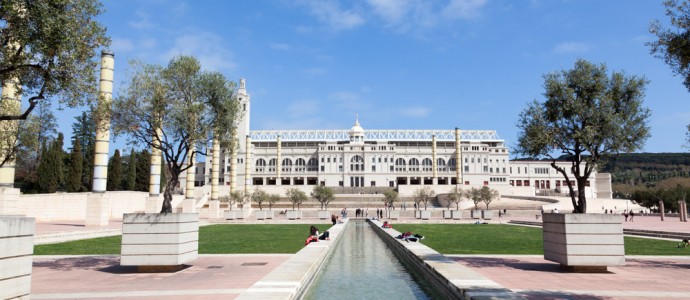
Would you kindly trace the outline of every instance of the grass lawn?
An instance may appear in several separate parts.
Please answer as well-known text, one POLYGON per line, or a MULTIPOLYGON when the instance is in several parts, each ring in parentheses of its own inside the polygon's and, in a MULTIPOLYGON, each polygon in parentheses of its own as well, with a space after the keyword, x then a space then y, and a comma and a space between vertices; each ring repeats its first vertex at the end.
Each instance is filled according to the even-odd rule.
MULTIPOLYGON (((444 254, 543 254, 542 229, 538 228, 508 225, 480 224, 394 224, 394 228, 402 233, 408 231, 425 235, 423 243, 444 254)), ((199 252, 203 254, 253 253, 295 253, 304 247, 304 241, 308 235, 310 224, 222 224, 200 227, 199 252)), ((67 255, 120 254, 121 236, 114 236, 54 244, 34 246, 34 255, 67 255)), ((631 237, 625 237, 625 252, 629 255, 690 255, 690 248, 675 248, 678 242, 631 237)), ((330 228, 331 224, 316 224, 321 232, 330 228)))
MULTIPOLYGON (((304 247, 304 242, 309 233, 310 224, 288 224, 284 225, 264 224, 223 224, 200 227, 199 238, 199 254, 208 254, 249 253, 295 253, 304 247)), ((85 255, 108 254, 120 254, 121 236, 113 236, 60 243, 56 244, 38 245, 34 247, 34 255, 85 255)), ((332 224, 315 224, 321 232, 330 228, 332 224)))
MULTIPOLYGON (((543 241, 541 228, 507 225, 481 224, 395 224, 394 228, 402 233, 408 231, 425 236, 424 244, 444 254, 526 254, 543 255, 543 241)), ((690 255, 690 248, 675 248, 679 242, 632 237, 624 237, 625 245, 625 254, 630 255, 690 255)))

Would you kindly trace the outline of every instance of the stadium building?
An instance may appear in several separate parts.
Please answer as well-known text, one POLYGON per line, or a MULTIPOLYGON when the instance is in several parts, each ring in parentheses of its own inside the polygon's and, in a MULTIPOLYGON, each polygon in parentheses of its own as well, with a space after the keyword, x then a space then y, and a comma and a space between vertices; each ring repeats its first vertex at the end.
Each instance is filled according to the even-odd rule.
MULTIPOLYGON (((331 187, 339 194, 379 193, 386 189, 396 188, 401 196, 409 196, 420 187, 429 186, 437 193, 446 193, 456 186, 463 188, 487 186, 497 190, 503 195, 532 196, 542 194, 564 194, 567 190, 567 183, 550 165, 550 161, 509 161, 509 149, 494 130, 463 130, 458 128, 446 130, 396 130, 364 129, 356 117, 350 130, 250 130, 251 102, 245 86, 245 80, 241 78, 238 91, 238 99, 243 115, 237 128, 239 141, 237 151, 222 150, 220 183, 227 188, 252 192, 257 189, 284 195, 287 188, 298 188, 308 193, 316 184, 331 187)), ((587 197, 610 197, 610 177, 606 174, 595 174, 591 177, 595 181, 587 187, 587 197)), ((204 185, 210 182, 210 163, 201 163, 197 168, 196 177, 197 185, 204 185)), ((571 163, 557 162, 566 166, 571 163)))

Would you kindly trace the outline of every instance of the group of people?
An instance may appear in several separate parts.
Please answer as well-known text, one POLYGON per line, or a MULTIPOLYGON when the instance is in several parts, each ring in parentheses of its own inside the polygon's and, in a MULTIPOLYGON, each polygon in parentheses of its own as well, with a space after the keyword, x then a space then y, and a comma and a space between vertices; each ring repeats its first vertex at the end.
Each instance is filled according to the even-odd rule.
POLYGON ((326 231, 321 234, 319 234, 319 232, 318 228, 312 225, 310 228, 310 232, 308 237, 305 242, 305 246, 311 243, 312 242, 317 242, 320 240, 330 240, 329 231, 326 231))

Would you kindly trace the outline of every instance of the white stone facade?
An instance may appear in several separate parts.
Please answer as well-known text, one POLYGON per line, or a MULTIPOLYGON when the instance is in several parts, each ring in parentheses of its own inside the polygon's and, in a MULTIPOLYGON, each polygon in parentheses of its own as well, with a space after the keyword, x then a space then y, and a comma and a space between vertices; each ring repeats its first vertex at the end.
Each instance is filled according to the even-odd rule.
MULTIPOLYGON (((236 189, 252 191, 258 188, 273 191, 296 187, 308 191, 315 185, 330 186, 352 194, 378 192, 394 186, 404 196, 421 186, 432 186, 438 194, 449 191, 457 184, 468 186, 490 186, 504 194, 533 195, 543 190, 556 190, 564 180, 544 161, 509 161, 509 149, 493 130, 365 130, 356 119, 351 130, 287 130, 249 131, 249 98, 242 78, 238 95, 244 115, 238 127, 239 146, 236 164, 236 189), (251 146, 247 150, 247 138, 251 146)), ((222 150, 220 180, 222 186, 231 184, 231 158, 228 151, 222 150)), ((197 166, 197 182, 210 183, 210 155, 205 164, 197 166)), ((596 189, 592 186, 587 197, 596 196, 596 189)))

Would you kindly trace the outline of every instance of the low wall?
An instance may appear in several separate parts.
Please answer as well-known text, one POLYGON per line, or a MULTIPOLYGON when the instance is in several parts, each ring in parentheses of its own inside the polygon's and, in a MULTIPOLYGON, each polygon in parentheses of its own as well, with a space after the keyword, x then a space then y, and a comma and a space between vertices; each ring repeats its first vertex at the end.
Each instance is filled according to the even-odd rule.
POLYGON ((326 241, 313 242, 306 246, 286 261, 253 285, 238 297, 235 299, 243 299, 247 300, 260 299, 300 299, 306 291, 337 244, 340 240, 340 235, 348 224, 348 219, 344 219, 343 223, 339 223, 327 229, 329 232, 330 240, 326 241))
MULTIPOLYGON (((87 199, 91 192, 85 192, 83 193, 65 193, 43 194, 24 194, 20 195, 19 208, 19 213, 29 217, 33 217, 38 221, 71 220, 85 220, 87 199)), ((110 208, 109 219, 116 220, 121 220, 124 213, 144 212, 146 200, 149 195, 147 192, 123 191, 109 191, 108 194, 110 200, 109 207, 110 208)), ((173 207, 178 207, 184 198, 182 195, 174 195, 172 203, 173 207)))
POLYGON ((401 261, 415 269, 447 299, 525 299, 478 273, 457 263, 425 245, 415 242, 405 242, 395 238, 401 233, 393 229, 382 228, 382 224, 378 221, 368 220, 375 231, 401 261))

